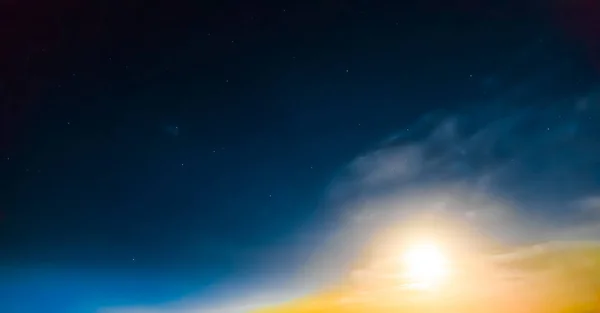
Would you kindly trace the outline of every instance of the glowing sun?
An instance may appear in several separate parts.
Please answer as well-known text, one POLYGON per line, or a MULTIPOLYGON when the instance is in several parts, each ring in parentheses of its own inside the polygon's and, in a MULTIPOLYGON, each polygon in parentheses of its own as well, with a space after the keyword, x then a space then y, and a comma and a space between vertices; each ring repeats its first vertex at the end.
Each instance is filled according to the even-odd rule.
POLYGON ((403 275, 407 280, 407 286, 412 289, 430 289, 440 284, 448 272, 448 262, 446 257, 436 245, 432 244, 416 244, 408 247, 403 256, 403 275))

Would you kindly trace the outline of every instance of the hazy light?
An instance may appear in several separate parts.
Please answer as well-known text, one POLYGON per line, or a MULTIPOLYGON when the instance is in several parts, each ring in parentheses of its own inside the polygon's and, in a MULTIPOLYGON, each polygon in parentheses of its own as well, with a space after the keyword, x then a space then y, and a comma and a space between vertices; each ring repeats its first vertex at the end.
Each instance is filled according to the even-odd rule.
POLYGON ((421 244, 414 244, 407 249, 403 257, 404 275, 408 282, 407 286, 412 289, 429 289, 438 285, 446 275, 448 271, 448 263, 446 257, 436 245, 427 243, 421 244))

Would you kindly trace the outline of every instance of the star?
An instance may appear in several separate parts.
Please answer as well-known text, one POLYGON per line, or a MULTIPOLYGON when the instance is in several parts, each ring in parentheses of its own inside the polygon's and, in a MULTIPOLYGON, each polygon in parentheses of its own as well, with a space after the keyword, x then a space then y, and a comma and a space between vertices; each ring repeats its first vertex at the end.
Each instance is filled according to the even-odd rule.
POLYGON ((168 125, 164 127, 164 130, 169 134, 173 136, 178 136, 179 134, 179 130, 178 126, 170 125, 168 125))

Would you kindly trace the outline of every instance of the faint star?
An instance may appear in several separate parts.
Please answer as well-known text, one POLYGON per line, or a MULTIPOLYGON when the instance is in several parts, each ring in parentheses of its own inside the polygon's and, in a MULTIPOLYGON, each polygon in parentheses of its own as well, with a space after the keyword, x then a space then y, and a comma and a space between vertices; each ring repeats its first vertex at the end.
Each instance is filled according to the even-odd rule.
POLYGON ((269 198, 273 197, 271 196, 273 195, 269 195, 269 198))
POLYGON ((350 70, 346 69, 346 73, 350 72, 348 71, 350 70))
POLYGON ((179 134, 179 130, 178 126, 174 125, 168 125, 164 127, 164 131, 165 131, 169 134, 173 136, 178 136, 179 134))
POLYGON ((70 125, 70 121, 68 121, 67 124, 70 125))
POLYGON ((228 83, 230 81, 228 79, 224 82, 228 83))
POLYGON ((181 163, 182 168, 184 165, 184 163, 181 163))
POLYGON ((217 150, 212 150, 213 153, 217 152, 215 151, 217 150))

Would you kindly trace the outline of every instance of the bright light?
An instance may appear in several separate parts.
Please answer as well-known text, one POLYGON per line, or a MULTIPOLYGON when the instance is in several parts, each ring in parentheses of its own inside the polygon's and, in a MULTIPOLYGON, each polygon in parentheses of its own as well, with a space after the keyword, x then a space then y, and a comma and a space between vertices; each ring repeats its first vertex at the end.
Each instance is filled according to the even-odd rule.
POLYGON ((448 270, 447 259, 437 246, 430 244, 417 244, 409 247, 405 253, 403 258, 404 272, 408 284, 407 286, 412 289, 430 289, 439 284, 446 275, 448 270))

